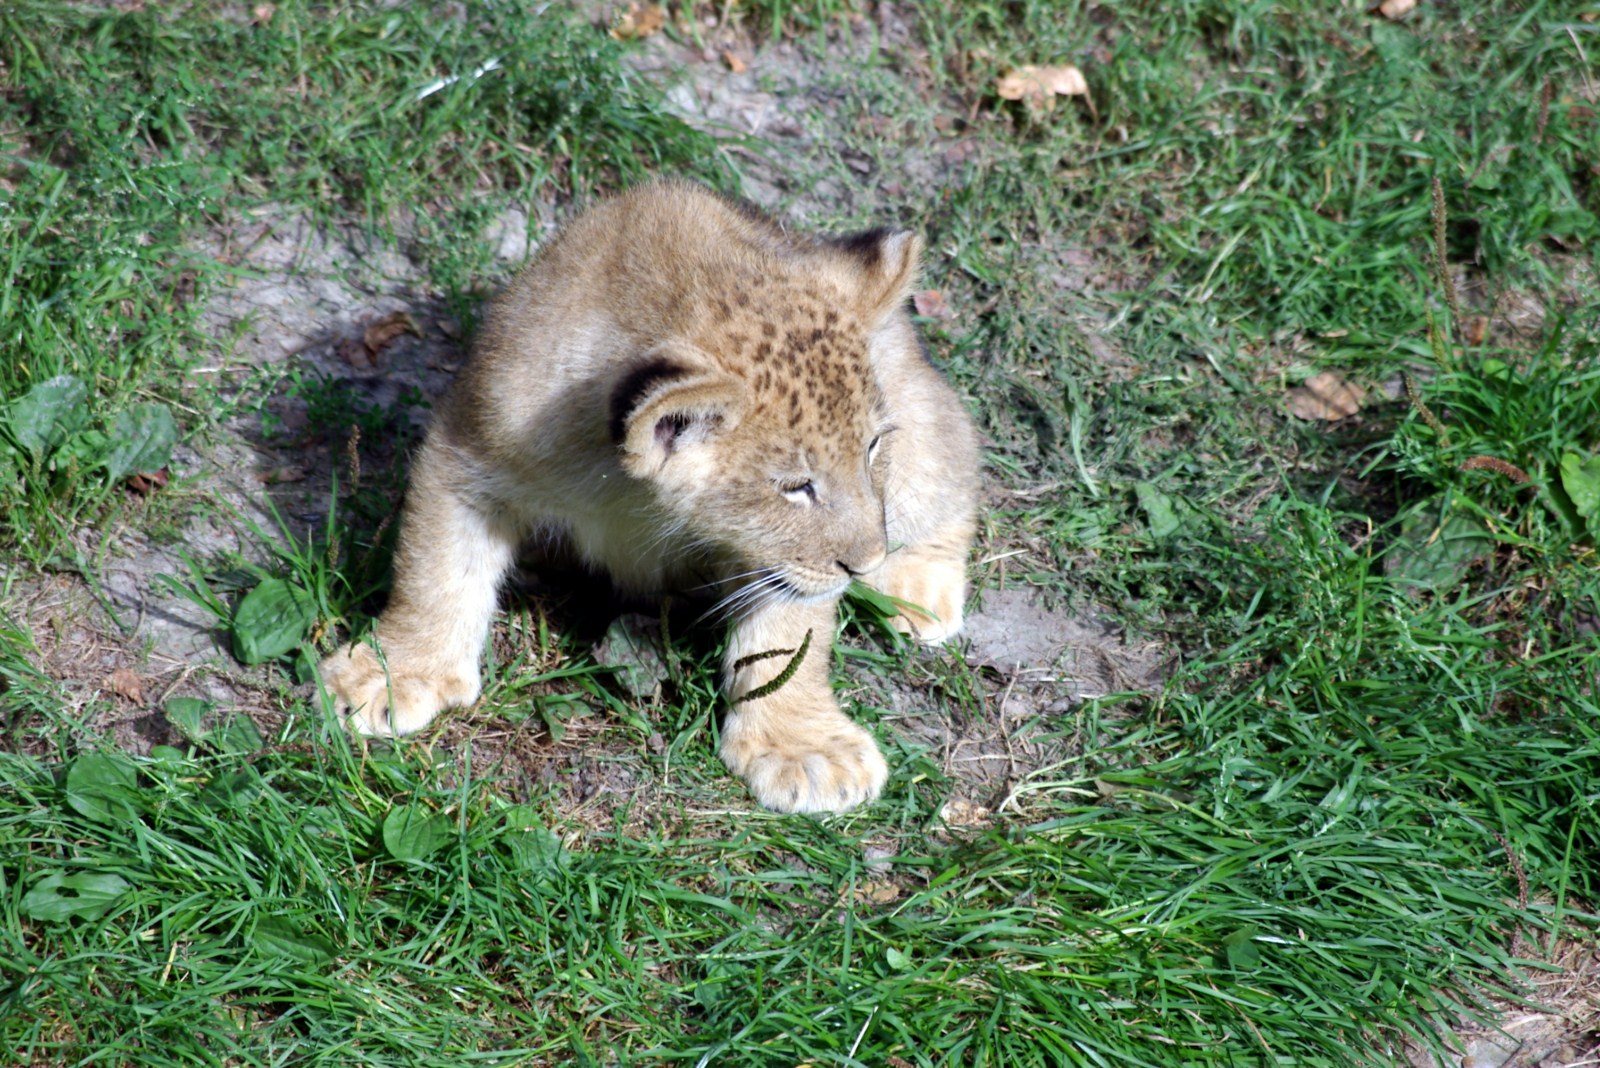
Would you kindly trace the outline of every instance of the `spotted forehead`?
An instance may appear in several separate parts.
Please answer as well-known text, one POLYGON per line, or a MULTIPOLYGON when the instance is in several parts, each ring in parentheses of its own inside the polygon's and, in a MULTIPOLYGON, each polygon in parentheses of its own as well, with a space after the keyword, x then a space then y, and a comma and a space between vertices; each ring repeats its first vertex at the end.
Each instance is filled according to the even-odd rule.
POLYGON ((729 370, 744 377, 751 387, 754 413, 772 428, 821 452, 859 451, 862 437, 883 402, 870 364, 866 329, 854 316, 838 308, 819 291, 808 288, 761 292, 740 288, 713 303, 710 335, 701 341, 702 347, 715 353, 729 370))

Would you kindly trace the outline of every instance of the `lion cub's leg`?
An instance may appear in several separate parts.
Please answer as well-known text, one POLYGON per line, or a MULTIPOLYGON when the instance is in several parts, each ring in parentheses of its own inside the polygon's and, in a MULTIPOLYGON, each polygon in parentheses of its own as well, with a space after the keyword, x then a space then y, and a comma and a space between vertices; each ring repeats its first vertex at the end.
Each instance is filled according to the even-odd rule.
POLYGON ((479 663, 496 604, 499 583, 512 562, 520 533, 508 520, 484 513, 462 494, 461 487, 471 485, 445 447, 427 444, 419 454, 408 493, 395 561, 392 593, 376 627, 376 646, 361 641, 344 646, 322 662, 318 672, 355 731, 372 735, 400 735, 422 729, 444 708, 471 704, 480 693, 479 663))
POLYGON ((922 610, 907 607, 890 620, 891 625, 925 643, 938 644, 953 636, 963 624, 966 589, 966 560, 972 537, 971 524, 963 522, 945 529, 926 539, 891 550, 882 566, 862 576, 862 580, 877 589, 922 610))
POLYGON ((724 662, 724 683, 730 705, 721 734, 721 756, 727 766, 748 783, 757 800, 766 808, 789 812, 840 811, 876 797, 887 779, 887 766, 872 736, 845 716, 837 704, 829 681, 836 603, 777 604, 760 607, 733 625, 724 662), (812 637, 795 674, 768 695, 748 697, 783 672, 809 631, 812 637), (756 659, 762 653, 789 651, 756 659))

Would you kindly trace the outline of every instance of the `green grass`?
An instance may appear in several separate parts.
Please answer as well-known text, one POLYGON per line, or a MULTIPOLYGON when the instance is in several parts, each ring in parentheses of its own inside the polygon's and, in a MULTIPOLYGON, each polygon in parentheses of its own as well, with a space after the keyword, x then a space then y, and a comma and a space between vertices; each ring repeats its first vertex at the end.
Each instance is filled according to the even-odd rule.
MULTIPOLYGON (((396 211, 415 212, 415 243, 448 303, 464 306, 490 260, 481 241, 463 242, 515 196, 548 183, 581 192, 663 168, 716 177, 726 173, 713 142, 665 113, 654 93, 618 63, 618 44, 569 18, 512 5, 439 18, 421 7, 330 14, 310 4, 284 3, 259 23, 155 6, 126 13, 24 1, 0 12, 0 58, 5 64, 5 109, 0 124, 0 160, 10 186, 0 218, 0 349, 17 356, 0 363, 0 395, 12 400, 61 375, 74 375, 88 394, 85 425, 41 421, 32 441, 13 406, 0 424, 0 533, 35 561, 48 559, 74 525, 108 506, 119 482, 97 440, 142 391, 156 390, 168 402, 180 389, 180 373, 214 344, 195 329, 200 300, 224 269, 192 248, 199 229, 266 202, 351 219, 392 240, 396 211)), ((201 393, 192 408, 214 411, 219 398, 201 393)))
MULTIPOLYGON (((96 13, 31 2, 0 13, 0 235, 0 517, 7 576, 0 654, 0 1044, 18 1063, 1324 1065, 1404 1063, 1402 1040, 1437 1048, 1456 1019, 1487 1013, 1555 936, 1592 939, 1600 890, 1600 711, 1595 696, 1600 590, 1600 327, 1592 251, 1600 221, 1600 128, 1581 94, 1600 36, 1561 4, 1424 6, 1400 24, 1318 4, 1204 3, 1125 11, 1027 1, 918 7, 917 56, 811 63, 820 105, 800 117, 816 143, 780 161, 798 194, 824 178, 853 195, 837 222, 915 221, 929 236, 928 278, 958 314, 925 324, 933 352, 981 418, 995 491, 978 579, 1035 584, 1071 607, 1095 606, 1173 653, 1162 691, 1097 699, 1033 724, 1058 757, 1010 782, 1011 805, 976 828, 940 818, 954 791, 935 754, 893 731, 888 679, 960 724, 992 718, 1005 682, 979 667, 893 648, 854 623, 839 665, 896 769, 879 803, 827 820, 757 814, 715 758, 715 637, 683 635, 667 651, 659 703, 640 696, 535 605, 512 609, 493 646, 480 725, 454 715, 432 743, 354 745, 295 681, 314 652, 379 605, 396 486, 373 474, 319 502, 312 532, 238 524, 270 550, 250 560, 201 558, 175 580, 264 662, 268 686, 247 710, 183 695, 164 699, 173 744, 130 756, 102 736, 113 699, 55 662, 22 594, 41 563, 72 564, 69 532, 145 521, 120 478, 244 402, 182 381, 188 361, 218 358, 219 340, 196 337, 200 301, 227 270, 194 252, 205 228, 265 202, 364 225, 382 243, 407 211, 433 293, 470 324, 492 263, 482 225, 527 192, 589 193, 659 171, 691 171, 728 185, 733 164, 666 112, 605 35, 552 8, 469 4, 466 16, 280 5, 266 26, 213 20, 198 8, 96 13), (1018 63, 1078 63, 1094 97, 1037 114, 993 96, 993 78, 1018 63), (1359 418, 1330 426, 1285 415, 1286 391, 1327 368, 1372 387, 1359 418), (920 177, 896 159, 931 160, 968 137, 976 147, 920 177), (591 773, 617 790, 598 806, 575 781, 591 773), (501 69, 417 94, 499 56, 501 69), (883 164, 866 176, 838 161, 844 150, 883 164), (1511 306, 1539 309, 1536 323, 1513 330, 1511 306)), ((743 24, 824 55, 850 4, 749 4, 743 24)), ((301 376, 293 397, 372 442, 396 426, 327 382, 301 376)))

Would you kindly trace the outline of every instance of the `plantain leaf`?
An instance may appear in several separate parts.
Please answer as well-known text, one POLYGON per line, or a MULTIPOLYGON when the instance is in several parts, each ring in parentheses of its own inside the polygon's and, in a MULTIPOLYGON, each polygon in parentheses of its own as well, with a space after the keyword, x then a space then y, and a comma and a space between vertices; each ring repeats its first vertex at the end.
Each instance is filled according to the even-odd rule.
POLYGON ((279 578, 267 578, 248 593, 235 611, 232 630, 235 655, 245 664, 256 664, 277 658, 297 648, 315 620, 315 607, 309 595, 300 586, 279 578))
POLYGON ((82 872, 45 876, 22 899, 21 910, 27 918, 47 922, 63 922, 75 918, 96 919, 105 914, 129 887, 128 882, 116 874, 82 872))
POLYGON ((130 474, 157 471, 170 464, 172 448, 177 439, 176 427, 170 411, 165 405, 145 404, 117 413, 112 424, 111 445, 105 461, 112 482, 119 482, 130 474))
POLYGON ((422 805, 413 803, 394 807, 385 818, 382 828, 382 836, 385 847, 395 859, 405 862, 413 862, 425 860, 455 837, 455 829, 451 820, 442 813, 434 812, 422 805))
POLYGON ((5 414, 5 423, 14 439, 38 462, 42 462, 58 447, 87 423, 88 415, 86 404, 87 389, 83 382, 71 375, 61 375, 33 385, 29 392, 11 404, 5 414))

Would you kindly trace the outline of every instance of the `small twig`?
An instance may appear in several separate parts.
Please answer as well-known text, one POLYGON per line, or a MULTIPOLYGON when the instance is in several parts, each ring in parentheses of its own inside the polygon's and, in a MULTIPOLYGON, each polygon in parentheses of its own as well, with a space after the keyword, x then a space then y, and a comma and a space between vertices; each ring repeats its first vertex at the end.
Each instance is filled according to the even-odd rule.
POLYGON ((1535 144, 1542 144, 1544 135, 1548 124, 1551 104, 1554 96, 1554 79, 1547 78, 1542 87, 1539 110, 1536 122, 1536 128, 1533 140, 1535 144))
POLYGON ((1448 439, 1444 426, 1422 399, 1421 395, 1412 378, 1409 374, 1402 373, 1401 378, 1408 397, 1414 408, 1427 425, 1431 427, 1438 436, 1440 447, 1448 447, 1448 439))
POLYGON ((1459 299, 1448 265, 1446 250, 1446 229, 1447 215, 1443 185, 1435 176, 1432 180, 1432 214, 1436 273, 1441 287, 1444 291, 1452 316, 1452 328, 1457 328, 1463 320, 1459 299))
MULTIPOLYGON (((1496 832, 1494 836, 1506 854, 1509 864, 1518 884, 1518 906, 1524 913, 1529 907, 1530 898, 1528 881, 1522 861, 1507 838, 1496 832)), ((1522 926, 1519 922, 1514 928, 1510 952, 1519 955, 1526 951, 1527 945, 1522 935, 1522 926)))
POLYGON ((381 540, 383 535, 393 520, 396 512, 392 510, 382 518, 372 536, 371 541, 357 563, 357 574, 364 574, 374 552, 381 540))
POLYGON ((361 434, 359 425, 353 426, 346 440, 345 450, 348 478, 348 493, 352 495, 356 493, 359 488, 361 473, 359 446, 361 434))
POLYGON ((791 679, 803 661, 811 643, 813 631, 808 628, 801 643, 797 649, 770 650, 740 658, 733 666, 734 673, 761 660, 793 654, 792 658, 778 675, 768 682, 732 700, 730 704, 734 705, 768 696, 775 692, 791 679))

